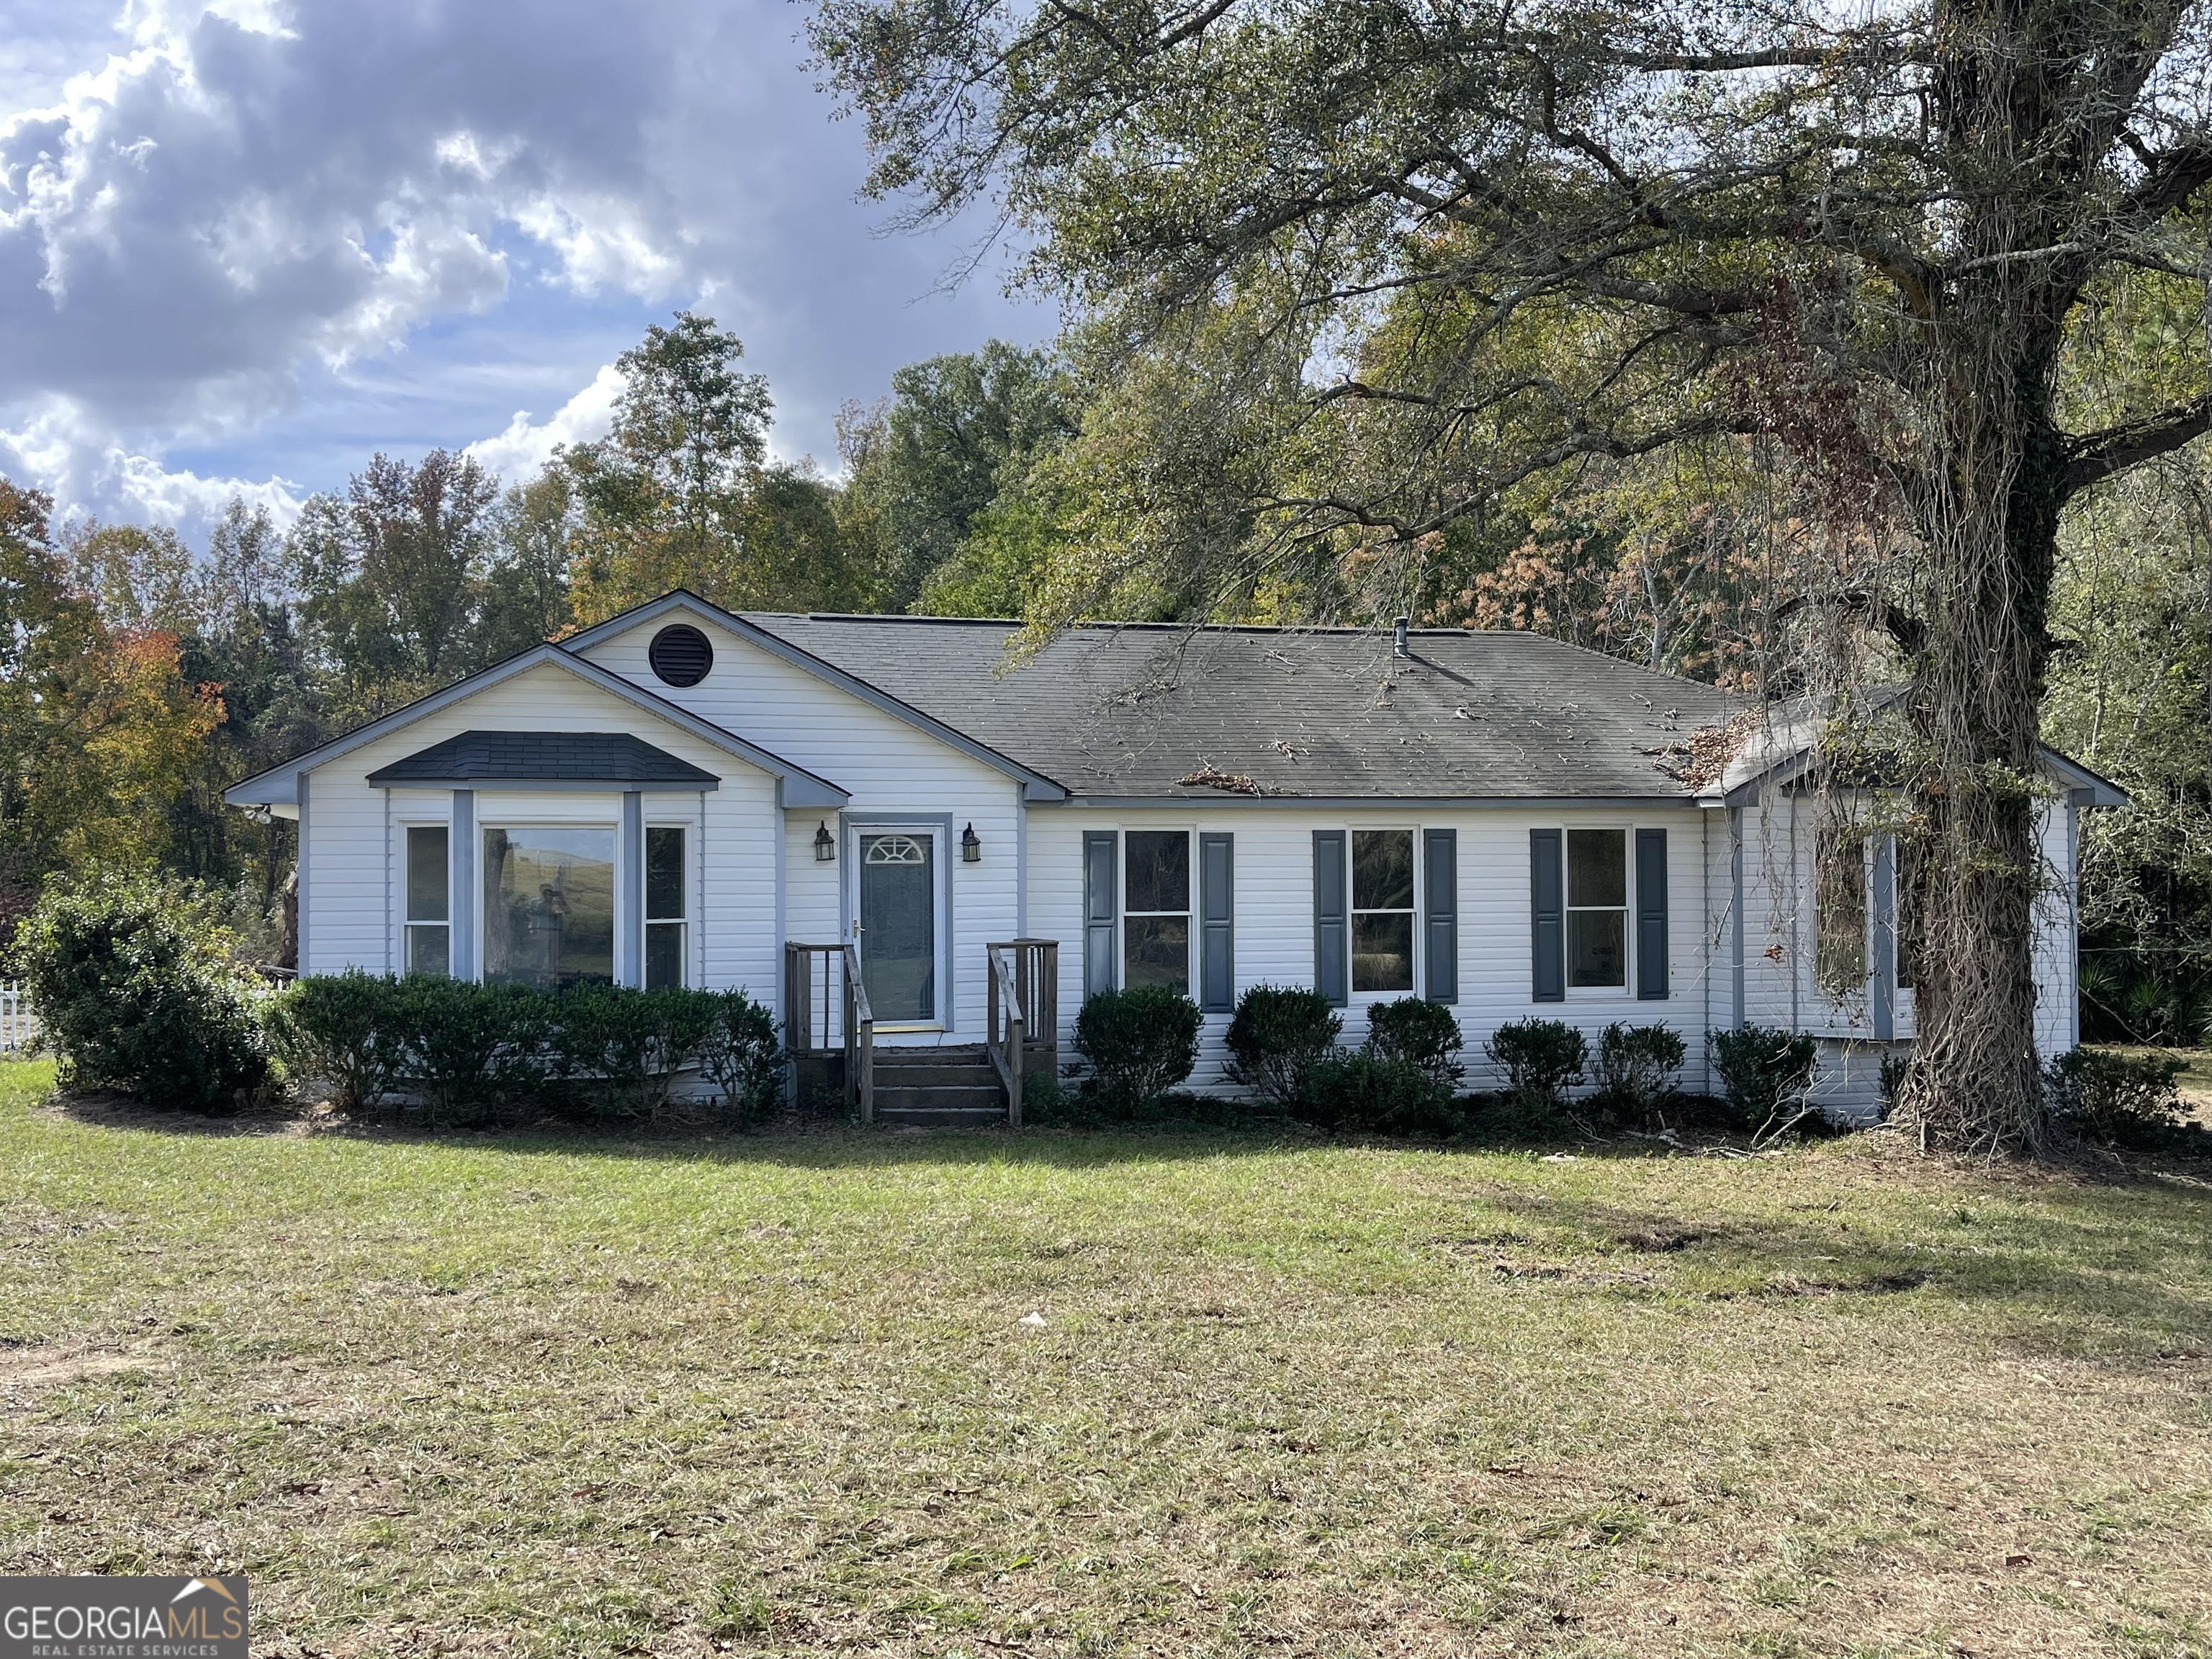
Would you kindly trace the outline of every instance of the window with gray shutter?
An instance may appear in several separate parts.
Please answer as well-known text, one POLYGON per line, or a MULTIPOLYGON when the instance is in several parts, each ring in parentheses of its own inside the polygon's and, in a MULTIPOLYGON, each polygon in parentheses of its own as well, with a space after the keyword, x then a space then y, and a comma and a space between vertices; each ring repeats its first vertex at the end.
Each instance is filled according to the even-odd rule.
POLYGON ((1313 833, 1316 964, 1315 986, 1330 1005, 1341 1007, 1348 1004, 1350 978, 1346 911, 1346 836, 1343 830, 1317 830, 1313 833))
POLYGON ((1200 836, 1200 896, 1201 915, 1200 1009, 1208 1012, 1233 1011, 1235 998, 1233 957, 1233 836, 1227 833, 1205 833, 1200 836))
POLYGON ((1114 831, 1085 833, 1085 908, 1084 990, 1086 997, 1116 988, 1115 926, 1117 908, 1117 836, 1114 831))
POLYGON ((1425 832, 1426 995, 1429 1000, 1449 1006, 1457 1000, 1455 884, 1456 872, 1456 836, 1455 829, 1431 829, 1425 832))
POLYGON ((1637 994, 1638 1000, 1667 1000, 1668 992, 1667 831, 1662 829, 1638 829, 1636 832, 1636 896, 1638 951, 1637 994))
POLYGON ((1531 830, 1533 1000, 1540 1002, 1565 1001, 1565 963, 1563 866, 1561 830, 1554 828, 1531 830))

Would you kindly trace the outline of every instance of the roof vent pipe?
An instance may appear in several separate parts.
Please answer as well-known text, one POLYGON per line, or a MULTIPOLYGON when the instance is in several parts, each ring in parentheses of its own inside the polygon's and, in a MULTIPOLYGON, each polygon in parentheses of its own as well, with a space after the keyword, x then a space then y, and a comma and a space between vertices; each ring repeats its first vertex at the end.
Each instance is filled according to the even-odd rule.
POLYGON ((1410 623, 1410 617, 1401 616, 1395 619, 1394 636, 1394 656, 1402 659, 1409 658, 1408 632, 1410 623))

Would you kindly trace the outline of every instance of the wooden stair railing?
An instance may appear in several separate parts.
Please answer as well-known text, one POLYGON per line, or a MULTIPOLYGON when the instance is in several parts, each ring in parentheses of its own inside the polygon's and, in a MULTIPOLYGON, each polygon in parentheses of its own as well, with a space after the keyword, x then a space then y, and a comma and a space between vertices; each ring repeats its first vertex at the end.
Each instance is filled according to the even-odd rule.
POLYGON ((875 1070, 873 1018, 855 950, 848 944, 842 946, 845 992, 845 1043, 848 1103, 856 1103, 863 1125, 874 1121, 875 1070))
POLYGON ((1022 1127, 1024 1076, 1037 1068, 1040 1058, 1048 1076, 1056 1072, 1057 994, 1057 941, 1021 939, 988 945, 986 1049, 1007 1094, 1010 1127, 1022 1127))
POLYGON ((790 1057, 821 1058, 840 1054, 844 1062, 844 1096, 848 1105, 855 1105, 864 1123, 874 1121, 874 1024, 854 948, 848 944, 817 945, 786 944, 785 1048, 790 1057))

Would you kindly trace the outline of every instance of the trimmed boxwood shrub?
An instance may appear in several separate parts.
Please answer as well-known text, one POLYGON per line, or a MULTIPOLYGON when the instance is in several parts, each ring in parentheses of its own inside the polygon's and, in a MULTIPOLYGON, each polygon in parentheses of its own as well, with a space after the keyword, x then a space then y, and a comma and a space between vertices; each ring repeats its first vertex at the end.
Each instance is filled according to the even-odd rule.
POLYGON ((2045 1098, 2054 1116, 2087 1138, 2108 1145, 2128 1141, 2154 1140, 2180 1126, 2186 1117, 2175 1080, 2187 1069, 2186 1062, 2154 1055, 2137 1058, 2080 1048, 2051 1060, 2045 1069, 2045 1098))
POLYGON ((1813 1037, 1772 1027, 1747 1025, 1740 1029, 1709 1030, 1706 1037, 1715 1069, 1719 1073, 1726 1097, 1742 1126, 1752 1129, 1755 1139, 1778 1134, 1813 1112, 1805 1099, 1817 1070, 1817 1046, 1813 1037))
POLYGON ((397 981, 351 968, 338 975, 301 978, 270 1002, 266 1018, 273 1046, 294 1080, 329 1085, 333 1102, 343 1110, 358 1114, 398 1087, 404 1060, 389 1017, 397 981))
POLYGON ((475 1119, 498 1109, 548 1109, 655 1121, 668 1115, 676 1075, 693 1064, 718 1092, 722 1114, 746 1121, 770 1109, 781 1097, 782 1059, 773 1015, 743 993, 666 988, 647 992, 602 984, 547 991, 519 985, 483 985, 428 975, 399 978, 350 973, 301 980, 276 1000, 269 1021, 297 1076, 329 1084, 340 1107, 358 1111, 395 1092, 416 1097, 434 1125, 475 1119))
POLYGON ((1486 1056, 1504 1074, 1507 1094, 1527 1111, 1541 1114, 1557 1110, 1564 1103, 1565 1090, 1583 1080, 1588 1047, 1582 1031, 1565 1022, 1530 1018, 1501 1025, 1485 1043, 1486 1056))
POLYGON ((550 1037, 564 1081, 599 1113, 656 1121, 663 1115, 677 1073, 697 1059, 721 1012, 721 998, 715 993, 673 988, 641 991, 605 985, 582 985, 554 994, 550 1037))
POLYGON ((1197 1062, 1201 1013, 1192 999, 1161 987, 1140 987, 1096 994, 1085 1001, 1077 1017, 1072 1046, 1091 1070, 1082 1088, 1101 1109, 1116 1115, 1130 1115, 1152 1104, 1189 1076, 1197 1062))
POLYGON ((229 1110, 268 1080, 271 1067, 256 1006, 262 998, 257 980, 227 960, 222 935, 194 924, 197 890, 148 878, 109 876, 54 889, 44 896, 20 929, 12 957, 42 1024, 46 1040, 68 1065, 73 1081, 129 1088, 155 1106, 209 1113, 229 1110))
POLYGON ((1378 1060, 1406 1063, 1419 1072, 1437 1091, 1449 1097, 1464 1075, 1464 1068, 1456 1057, 1463 1048, 1463 1036, 1457 1020, 1447 1006, 1424 999, 1411 997, 1372 1005, 1369 1010, 1370 1030, 1364 1047, 1378 1060))
POLYGON ((772 1012, 739 988, 717 994, 715 1018, 697 1054, 702 1074, 717 1089, 721 1111, 729 1121, 743 1126, 756 1123, 773 1112, 782 1098, 787 1063, 772 1012))
POLYGON ((1291 1111, 1304 1097, 1306 1074, 1312 1066, 1333 1054, 1343 1019, 1317 990, 1261 985, 1249 988, 1240 999, 1224 1040, 1231 1057, 1225 1068, 1228 1077, 1277 1109, 1291 1111))
POLYGON ((1607 1026, 1600 1036, 1596 1063, 1596 1080, 1603 1102, 1626 1121, 1646 1126, 1656 1121, 1677 1091, 1673 1080, 1686 1060, 1686 1044, 1682 1036, 1662 1024, 1632 1025, 1616 1022, 1607 1026))
POLYGON ((1410 1060, 1364 1049, 1336 1052, 1313 1063, 1305 1073, 1304 1093, 1292 1109, 1293 1117, 1324 1128, 1358 1130, 1386 1134, 1447 1135, 1458 1130, 1463 1120, 1454 1107, 1450 1091, 1410 1060))

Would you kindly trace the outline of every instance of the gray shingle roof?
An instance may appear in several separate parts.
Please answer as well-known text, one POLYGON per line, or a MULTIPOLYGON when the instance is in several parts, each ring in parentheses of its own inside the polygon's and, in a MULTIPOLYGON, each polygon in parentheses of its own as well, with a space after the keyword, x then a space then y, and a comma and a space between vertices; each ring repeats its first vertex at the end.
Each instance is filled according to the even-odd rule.
POLYGON ((694 789, 716 786, 719 777, 627 732, 581 732, 469 731, 402 758, 368 775, 371 784, 584 781, 694 789))
POLYGON ((1722 723, 1742 704, 1730 695, 1531 634, 1423 629, 1411 634, 1409 659, 1395 658, 1390 636, 1353 629, 1193 629, 1164 625, 1089 625, 1066 630, 1029 664, 999 677, 1012 623, 937 619, 754 614, 748 620, 1062 784, 1076 795, 1215 800, 1249 795, 1314 799, 1596 799, 1689 800, 1692 791, 1668 774, 1683 758, 1669 752, 1698 727, 1722 723), (1183 782, 1210 769, 1216 786, 1183 782))

